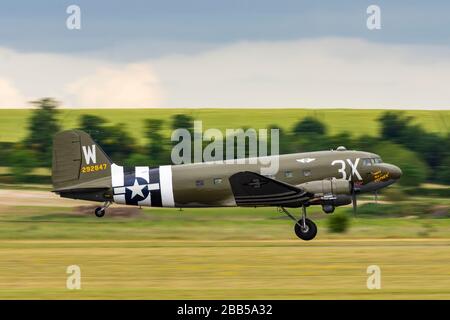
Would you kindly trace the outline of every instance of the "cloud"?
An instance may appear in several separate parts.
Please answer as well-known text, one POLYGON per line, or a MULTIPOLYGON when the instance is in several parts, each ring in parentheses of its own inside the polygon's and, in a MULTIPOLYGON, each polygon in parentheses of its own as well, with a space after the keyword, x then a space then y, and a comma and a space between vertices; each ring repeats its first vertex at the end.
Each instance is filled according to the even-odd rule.
MULTIPOLYGON (((102 59, 68 55, 40 53, 22 53, 0 47, 0 78, 11 83, 14 82, 24 97, 22 102, 16 106, 27 108, 31 106, 25 102, 44 97, 53 97, 62 102, 63 107, 76 107, 109 108, 113 107, 132 108, 159 107, 163 96, 158 77, 148 63, 115 63, 102 59)), ((0 103, 0 108, 12 107, 10 103, 0 103)))
POLYGON ((18 90, 18 89, 14 87, 12 83, 6 79, 4 79, 0 78, 0 106, 8 106, 11 108, 17 107, 25 105, 26 100, 25 99, 18 90))
POLYGON ((66 92, 73 96, 73 106, 84 107, 135 108, 157 107, 160 106, 162 95, 158 80, 154 73, 148 64, 131 64, 129 65, 114 67, 101 67, 96 69, 94 73, 81 78, 67 85, 66 92))
MULTIPOLYGON (((81 55, 69 55, 38 53, 21 53, 0 47, 0 79, 9 83, 10 89, 3 89, 18 96, 17 101, 31 100, 44 96, 55 97, 69 107, 284 107, 410 108, 424 108, 449 109, 450 105, 450 46, 412 45, 376 43, 354 38, 322 38, 291 41, 242 42, 205 50, 200 53, 170 55, 120 63, 81 55)), ((11 106, 0 99, 0 107, 11 106)))
POLYGON ((319 39, 278 42, 247 42, 235 44, 193 56, 170 56, 153 62, 154 69, 161 75, 161 83, 167 82, 168 100, 174 106, 246 107, 340 107, 363 108, 421 108, 425 107, 450 108, 450 91, 448 85, 450 78, 450 51, 449 47, 415 46, 373 43, 358 39, 334 38, 319 39))

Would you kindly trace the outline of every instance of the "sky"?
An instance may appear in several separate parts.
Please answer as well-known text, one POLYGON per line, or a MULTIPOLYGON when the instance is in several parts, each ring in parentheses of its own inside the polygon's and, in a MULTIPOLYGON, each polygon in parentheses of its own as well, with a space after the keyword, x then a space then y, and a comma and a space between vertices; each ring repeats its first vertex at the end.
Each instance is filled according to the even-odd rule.
POLYGON ((294 1, 240 0, 214 1, 210 0, 126 1, 48 1, 0 1, 0 108, 28 108, 30 101, 49 96, 58 99, 64 107, 89 108, 213 107, 224 108, 249 107, 294 108, 363 108, 450 109, 450 2, 446 1, 294 1), (65 24, 71 13, 65 12, 71 4, 80 7, 81 29, 69 30, 65 24), (381 29, 369 30, 366 23, 369 15, 366 11, 371 4, 380 7, 381 29))

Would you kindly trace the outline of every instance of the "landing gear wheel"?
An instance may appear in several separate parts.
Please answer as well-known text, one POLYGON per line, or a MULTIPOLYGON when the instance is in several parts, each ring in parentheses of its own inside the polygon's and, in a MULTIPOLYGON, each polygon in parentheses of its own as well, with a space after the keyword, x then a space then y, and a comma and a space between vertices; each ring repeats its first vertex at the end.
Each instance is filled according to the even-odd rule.
POLYGON ((95 210, 95 215, 100 218, 104 216, 105 214, 105 208, 101 207, 97 207, 95 210))
POLYGON ((316 236, 317 232, 317 227, 315 223, 311 220, 307 218, 305 220, 305 227, 303 227, 303 221, 301 218, 295 225, 294 229, 297 236, 301 239, 306 241, 311 240, 316 236))

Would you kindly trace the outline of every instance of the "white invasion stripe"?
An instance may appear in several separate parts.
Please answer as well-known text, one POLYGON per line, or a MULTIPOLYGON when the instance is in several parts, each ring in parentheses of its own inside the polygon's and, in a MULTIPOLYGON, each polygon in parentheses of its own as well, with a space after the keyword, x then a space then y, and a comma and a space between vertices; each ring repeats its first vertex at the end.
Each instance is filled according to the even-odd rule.
POLYGON ((150 182, 149 179, 149 168, 147 165, 146 167, 143 166, 139 167, 135 167, 135 175, 137 179, 139 177, 144 179, 148 182, 150 182))
POLYGON ((159 183, 151 183, 153 184, 148 184, 148 190, 159 190, 160 188, 160 187, 159 183))
POLYGON ((126 192, 125 187, 115 187, 114 190, 114 194, 125 194, 126 192))
POLYGON ((126 204, 125 197, 125 195, 114 195, 113 198, 115 203, 122 204, 126 204))
POLYGON ((174 199, 172 181, 172 170, 170 165, 167 165, 159 167, 160 181, 161 194, 162 204, 163 207, 174 207, 175 203, 174 204, 174 199))
POLYGON ((116 164, 112 164, 111 167, 111 172, 112 186, 115 187, 120 186, 124 186, 124 170, 122 166, 117 166, 116 164))

